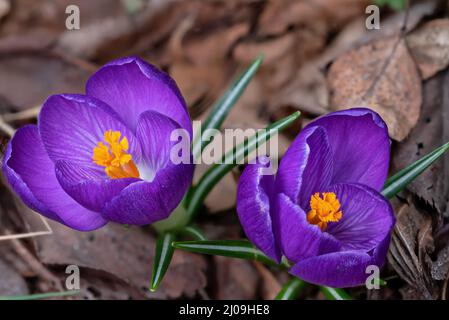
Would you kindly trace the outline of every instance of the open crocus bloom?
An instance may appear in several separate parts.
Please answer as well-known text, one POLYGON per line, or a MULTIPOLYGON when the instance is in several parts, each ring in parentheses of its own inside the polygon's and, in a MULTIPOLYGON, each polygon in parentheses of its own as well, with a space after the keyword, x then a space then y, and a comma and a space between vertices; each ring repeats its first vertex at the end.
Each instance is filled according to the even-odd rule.
POLYGON ((389 246, 390 234, 395 222, 394 214, 389 203, 380 193, 387 176, 390 154, 390 144, 387 127, 378 114, 368 109, 358 108, 331 113, 312 122, 303 129, 291 145, 280 163, 276 178, 272 175, 265 175, 268 159, 259 159, 258 163, 246 167, 240 179, 237 200, 237 211, 247 237, 268 256, 279 262, 284 255, 293 265, 289 272, 308 282, 335 287, 355 286, 364 283, 367 277, 366 268, 370 265, 382 266, 389 246))
POLYGON ((191 182, 193 171, 193 164, 173 164, 170 160, 170 150, 174 142, 169 138, 174 129, 184 129, 192 135, 191 123, 185 103, 174 81, 166 74, 138 58, 130 57, 114 61, 104 66, 87 81, 86 95, 63 94, 49 97, 44 104, 40 113, 37 125, 28 125, 18 130, 8 145, 3 162, 3 171, 13 189, 28 206, 45 216, 75 229, 83 231, 99 228, 109 221, 125 224, 143 225, 166 218, 179 203, 191 182))

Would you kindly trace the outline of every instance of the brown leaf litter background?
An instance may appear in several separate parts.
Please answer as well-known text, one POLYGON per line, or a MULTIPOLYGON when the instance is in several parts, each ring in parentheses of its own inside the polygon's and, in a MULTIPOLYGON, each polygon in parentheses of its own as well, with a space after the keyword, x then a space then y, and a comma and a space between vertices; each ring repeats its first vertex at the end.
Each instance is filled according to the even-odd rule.
MULTIPOLYGON (((171 0, 71 1, 0 0, 0 126, 3 151, 13 129, 35 121, 41 104, 49 94, 65 92, 83 92, 86 79, 102 64, 113 58, 134 54, 142 57, 170 73, 177 82, 188 104, 193 118, 203 119, 212 104, 241 70, 261 52, 265 57, 263 65, 225 122, 224 128, 260 128, 297 110, 302 112, 301 119, 280 136, 281 154, 304 124, 329 111, 356 106, 369 106, 381 114, 388 123, 392 144, 391 172, 395 172, 449 140, 449 1, 412 1, 408 9, 398 13, 382 7, 380 30, 367 30, 365 26, 367 0, 171 0), (65 7, 75 3, 81 8, 81 29, 73 32, 65 29, 65 7)), ((149 294, 148 288, 155 243, 152 228, 126 228, 111 224, 95 232, 79 233, 50 221, 53 234, 0 242, 0 296, 64 290, 65 267, 72 263, 81 267, 81 295, 65 299, 165 299, 194 298, 238 299, 273 298, 287 278, 285 273, 253 262, 176 252, 171 266, 158 292, 149 294)), ((383 277, 389 284, 379 290, 369 291, 362 287, 348 290, 357 299, 448 299, 449 227, 448 221, 449 159, 447 155, 417 179, 393 201, 398 220, 383 277)), ((207 198, 199 219, 199 225, 210 239, 237 239, 244 236, 235 214, 236 183, 242 167, 224 177, 207 198)), ((0 197, 0 237, 43 230, 42 220, 10 192, 2 177, 0 197)), ((306 287, 299 298, 324 299, 316 288, 306 287)), ((205 168, 199 165, 197 172, 204 172, 205 168)))

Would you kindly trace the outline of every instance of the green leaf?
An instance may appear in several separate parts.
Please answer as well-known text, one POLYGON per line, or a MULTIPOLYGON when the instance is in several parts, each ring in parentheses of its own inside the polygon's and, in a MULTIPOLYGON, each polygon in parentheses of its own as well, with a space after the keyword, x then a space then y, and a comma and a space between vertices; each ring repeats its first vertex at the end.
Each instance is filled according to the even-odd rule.
POLYGON ((0 300, 34 300, 52 298, 58 297, 71 296, 79 294, 81 292, 78 290, 71 290, 73 291, 55 292, 43 293, 27 295, 15 296, 0 296, 0 300))
POLYGON ((388 179, 381 193, 387 198, 391 198, 401 191, 411 182, 418 176, 423 172, 437 160, 449 149, 449 142, 448 142, 428 154, 394 175, 388 179))
POLYGON ((328 300, 352 300, 351 296, 345 291, 343 289, 327 287, 323 286, 321 287, 320 288, 321 292, 323 293, 328 300))
POLYGON ((181 234, 194 238, 201 241, 207 240, 206 236, 197 228, 193 226, 187 226, 180 231, 181 234))
POLYGON ((297 278, 291 278, 281 289, 280 291, 275 298, 275 300, 295 300, 297 297, 299 293, 306 284, 305 282, 297 278))
POLYGON ((175 239, 175 235, 170 232, 160 234, 157 240, 156 245, 155 255, 153 267, 153 271, 151 280, 150 289, 152 292, 156 291, 166 272, 171 261, 173 254, 174 250, 172 244, 175 239))
POLYGON ((398 11, 402 10, 406 7, 407 1, 408 0, 376 0, 374 1, 376 5, 381 6, 387 5, 392 9, 398 11))
MULTIPOLYGON (((208 117, 204 122, 202 128, 203 132, 208 129, 219 129, 232 108, 243 93, 249 83, 259 68, 263 60, 263 56, 259 55, 251 64, 235 81, 220 99, 214 105, 208 117)), ((205 141, 197 136, 194 139, 192 147, 194 159, 198 159, 200 157, 201 153, 210 141, 205 141)))
POLYGON ((264 143, 270 139, 273 135, 289 126, 291 124, 300 116, 300 112, 296 112, 291 115, 276 122, 268 126, 262 133, 254 135, 237 146, 223 157, 222 164, 215 164, 205 173, 196 186, 191 189, 188 196, 189 201, 187 209, 190 220, 191 221, 199 209, 203 201, 212 189, 220 180, 223 177, 237 165, 232 159, 240 159, 254 151, 258 145, 264 143))
POLYGON ((250 242, 246 240, 207 240, 205 241, 195 241, 173 242, 173 246, 174 248, 196 253, 212 255, 216 255, 237 258, 251 260, 256 260, 268 265, 278 265, 259 250, 250 242))

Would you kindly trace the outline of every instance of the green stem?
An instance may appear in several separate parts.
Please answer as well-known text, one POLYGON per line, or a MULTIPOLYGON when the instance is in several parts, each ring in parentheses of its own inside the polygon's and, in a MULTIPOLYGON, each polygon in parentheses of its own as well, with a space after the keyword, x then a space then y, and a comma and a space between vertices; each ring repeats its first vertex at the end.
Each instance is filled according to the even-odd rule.
POLYGON ((329 287, 321 286, 320 289, 325 296, 328 300, 352 300, 351 296, 348 293, 342 289, 329 287))
POLYGON ((300 291, 305 287, 306 283, 300 279, 298 278, 291 278, 282 288, 275 298, 275 300, 295 300, 297 297, 300 291))

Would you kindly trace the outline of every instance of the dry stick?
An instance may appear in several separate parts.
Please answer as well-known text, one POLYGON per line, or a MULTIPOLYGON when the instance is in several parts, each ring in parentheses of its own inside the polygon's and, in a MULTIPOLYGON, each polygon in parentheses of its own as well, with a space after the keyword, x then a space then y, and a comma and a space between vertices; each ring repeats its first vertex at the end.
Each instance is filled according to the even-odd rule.
POLYGON ((1 131, 8 135, 8 136, 12 136, 14 134, 15 130, 14 128, 5 122, 1 116, 0 117, 0 131, 1 131))
POLYGON ((10 122, 14 121, 31 119, 37 117, 40 111, 41 107, 41 105, 39 105, 25 110, 13 113, 8 113, 1 115, 1 118, 6 122, 10 122))
POLYGON ((0 236, 0 241, 14 240, 26 238, 30 238, 45 235, 49 235, 53 234, 53 231, 48 223, 45 218, 40 215, 38 215, 44 225, 46 230, 33 232, 25 233, 14 234, 8 233, 5 235, 0 236))

